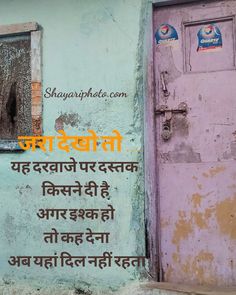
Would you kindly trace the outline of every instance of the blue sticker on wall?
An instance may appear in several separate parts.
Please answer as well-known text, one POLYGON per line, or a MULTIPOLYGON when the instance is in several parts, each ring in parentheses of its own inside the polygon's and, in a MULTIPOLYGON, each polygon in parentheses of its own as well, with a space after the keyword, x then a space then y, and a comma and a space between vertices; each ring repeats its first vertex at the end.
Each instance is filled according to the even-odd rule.
POLYGON ((222 36, 220 30, 217 26, 213 24, 209 24, 201 28, 198 33, 198 47, 197 51, 205 51, 203 52, 212 51, 217 51, 221 49, 222 49, 223 44, 222 40, 222 36))
POLYGON ((156 43, 159 47, 160 45, 167 46, 175 46, 178 42, 178 35, 176 29, 172 26, 168 24, 161 24, 159 28, 156 32, 155 35, 156 43))

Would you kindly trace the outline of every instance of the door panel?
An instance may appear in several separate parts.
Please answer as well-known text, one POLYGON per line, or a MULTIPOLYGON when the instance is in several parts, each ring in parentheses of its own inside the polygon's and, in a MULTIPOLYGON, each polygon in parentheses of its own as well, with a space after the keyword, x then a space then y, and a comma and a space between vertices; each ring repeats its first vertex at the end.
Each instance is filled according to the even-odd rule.
POLYGON ((162 26, 168 24, 175 28, 178 35, 178 40, 173 47, 171 43, 158 45, 154 43, 154 65, 156 108, 157 149, 158 183, 161 227, 160 232, 161 261, 165 281, 174 282, 182 282, 215 285, 236 285, 236 82, 235 59, 235 23, 236 1, 208 1, 202 2, 193 4, 168 6, 154 9, 154 33, 162 26), (221 34, 222 46, 208 50, 198 51, 199 42, 198 33, 202 28, 207 32, 209 24, 218 28, 221 34), (171 136, 169 140, 164 140, 162 136, 163 128, 166 124, 170 130, 171 136), (180 112, 178 106, 184 102, 187 106, 187 114, 180 112), (160 104, 175 112, 160 112, 160 104))

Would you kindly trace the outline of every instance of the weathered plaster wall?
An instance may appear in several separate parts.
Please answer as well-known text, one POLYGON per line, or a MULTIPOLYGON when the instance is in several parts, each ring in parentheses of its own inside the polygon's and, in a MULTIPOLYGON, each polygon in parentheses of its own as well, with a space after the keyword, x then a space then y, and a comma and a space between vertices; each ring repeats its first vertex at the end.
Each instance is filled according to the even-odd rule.
POLYGON ((141 58, 142 44, 141 36, 143 28, 140 24, 144 16, 144 7, 141 0, 49 0, 0 0, 0 24, 9 24, 36 21, 43 27, 43 92, 48 87, 55 87, 66 92, 90 88, 108 91, 121 91, 129 93, 127 98, 113 99, 89 99, 82 101, 75 99, 43 99, 43 123, 44 135, 55 135, 58 124, 64 123, 64 130, 71 135, 93 129, 99 134, 110 134, 113 129, 118 129, 124 137, 122 153, 106 153, 102 152, 83 154, 73 152, 69 155, 58 151, 52 153, 34 152, 0 154, 0 265, 0 275, 3 283, 8 284, 14 281, 35 284, 41 287, 50 284, 66 283, 71 286, 88 289, 115 288, 128 281, 138 279, 140 273, 134 269, 108 268, 102 271, 91 267, 79 269, 59 268, 48 270, 41 268, 10 268, 7 262, 9 255, 48 255, 65 250, 75 255, 98 255, 109 249, 116 255, 145 255, 143 174, 142 167, 142 121, 143 111, 141 58), (107 181, 112 185, 110 202, 117 210, 115 222, 106 223, 63 221, 48 221, 38 220, 36 213, 39 208, 51 207, 62 208, 91 207, 106 207, 108 201, 97 198, 42 198, 40 187, 42 181, 47 179, 59 183, 72 183, 77 179, 83 183, 87 180, 107 181), (138 174, 102 174, 63 174, 41 175, 32 173, 27 176, 14 173, 10 168, 10 161, 67 160, 70 155, 81 161, 111 160, 116 161, 141 161, 140 170, 138 174), (82 231, 89 227, 95 230, 110 230, 112 234, 110 246, 70 245, 48 245, 43 242, 42 233, 53 227, 65 231, 82 231))

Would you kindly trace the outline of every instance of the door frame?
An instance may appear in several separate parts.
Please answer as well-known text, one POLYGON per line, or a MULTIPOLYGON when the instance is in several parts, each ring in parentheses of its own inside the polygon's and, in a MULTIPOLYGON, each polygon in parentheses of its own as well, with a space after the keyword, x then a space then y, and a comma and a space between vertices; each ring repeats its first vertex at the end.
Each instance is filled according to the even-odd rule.
POLYGON ((196 2, 196 3, 213 2, 218 0, 150 0, 147 5, 146 10, 146 26, 145 24, 143 43, 144 41, 143 60, 143 83, 144 105, 144 168, 145 190, 145 231, 146 235, 145 239, 146 243, 146 256, 149 260, 149 266, 148 273, 152 280, 163 282, 163 272, 161 262, 161 242, 160 231, 161 227, 160 216, 160 203, 158 187, 157 151, 156 142, 156 131, 155 116, 154 112, 155 108, 155 92, 154 69, 154 63, 153 46, 154 42, 153 19, 154 10, 159 7, 186 4, 196 2))

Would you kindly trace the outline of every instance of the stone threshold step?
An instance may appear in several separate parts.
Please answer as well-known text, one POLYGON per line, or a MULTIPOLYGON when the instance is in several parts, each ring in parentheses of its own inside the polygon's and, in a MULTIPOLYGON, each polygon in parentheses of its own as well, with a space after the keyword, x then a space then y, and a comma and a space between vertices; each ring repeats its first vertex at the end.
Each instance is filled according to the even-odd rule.
POLYGON ((236 286, 228 288, 229 287, 217 287, 219 286, 214 287, 194 286, 183 284, 163 283, 153 282, 150 282, 146 283, 141 283, 139 288, 143 291, 141 293, 149 295, 162 295, 166 294, 170 295, 174 294, 179 295, 181 294, 186 295, 186 294, 191 295, 236 295, 236 286))

